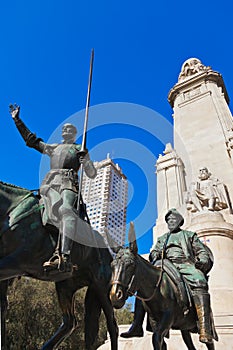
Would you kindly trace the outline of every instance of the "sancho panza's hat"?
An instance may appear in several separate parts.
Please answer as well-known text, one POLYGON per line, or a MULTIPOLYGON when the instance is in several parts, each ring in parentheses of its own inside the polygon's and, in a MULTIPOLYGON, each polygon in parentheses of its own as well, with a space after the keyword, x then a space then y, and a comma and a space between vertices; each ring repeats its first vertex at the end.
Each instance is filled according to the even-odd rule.
POLYGON ((168 221, 168 217, 172 214, 176 216, 179 221, 179 225, 182 226, 184 223, 184 219, 182 215, 174 208, 173 208, 169 210, 165 216, 165 220, 166 222, 168 221))

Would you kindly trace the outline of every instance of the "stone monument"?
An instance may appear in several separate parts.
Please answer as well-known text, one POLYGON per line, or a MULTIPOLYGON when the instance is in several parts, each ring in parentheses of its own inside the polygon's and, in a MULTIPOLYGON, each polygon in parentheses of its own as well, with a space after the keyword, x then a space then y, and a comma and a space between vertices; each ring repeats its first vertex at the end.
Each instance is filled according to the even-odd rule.
MULTIPOLYGON (((174 149, 171 144, 167 145, 163 155, 158 158, 157 165, 157 182, 158 216, 157 223, 154 229, 154 242, 165 230, 164 215, 169 208, 175 207, 185 216, 185 228, 196 232, 211 249, 214 255, 214 266, 211 271, 209 283, 216 328, 219 336, 219 341, 216 345, 216 349, 233 349, 233 267, 232 263, 233 249, 233 213, 232 209, 233 191, 233 118, 228 106, 229 99, 222 76, 208 66, 203 65, 199 59, 191 58, 184 62, 177 83, 169 92, 168 99, 174 111, 174 149)), ((177 343, 180 335, 174 332, 177 343)), ((172 347, 168 349, 177 349, 172 347)))

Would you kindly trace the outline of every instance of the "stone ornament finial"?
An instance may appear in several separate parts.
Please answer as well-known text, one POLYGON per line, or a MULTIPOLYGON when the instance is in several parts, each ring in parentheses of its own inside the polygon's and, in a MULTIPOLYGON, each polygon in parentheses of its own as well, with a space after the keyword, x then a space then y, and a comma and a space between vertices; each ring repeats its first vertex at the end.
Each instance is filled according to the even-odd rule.
POLYGON ((204 72, 210 69, 212 67, 203 65, 199 59, 195 58, 190 58, 183 63, 182 67, 181 72, 179 75, 178 81, 182 81, 182 80, 186 79, 191 76, 197 74, 201 72, 204 72))
POLYGON ((164 154, 168 154, 173 152, 174 151, 172 147, 171 143, 167 143, 164 151, 163 152, 164 154))

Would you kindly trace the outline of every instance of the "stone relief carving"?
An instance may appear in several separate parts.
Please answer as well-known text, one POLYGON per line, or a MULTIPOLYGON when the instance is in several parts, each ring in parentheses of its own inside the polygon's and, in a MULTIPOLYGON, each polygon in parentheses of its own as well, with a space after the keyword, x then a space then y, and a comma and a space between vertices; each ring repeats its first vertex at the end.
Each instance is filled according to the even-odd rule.
POLYGON ((205 210, 212 211, 218 211, 227 208, 229 204, 228 194, 227 194, 225 185, 216 178, 215 179, 206 167, 201 167, 199 170, 199 175, 197 181, 191 183, 189 191, 187 193, 186 198, 187 210, 194 212, 200 212, 205 210))
POLYGON ((179 75, 178 81, 184 80, 186 78, 196 74, 200 72, 204 72, 210 69, 212 67, 203 65, 199 59, 195 58, 191 58, 187 60, 186 60, 182 66, 181 72, 179 75))

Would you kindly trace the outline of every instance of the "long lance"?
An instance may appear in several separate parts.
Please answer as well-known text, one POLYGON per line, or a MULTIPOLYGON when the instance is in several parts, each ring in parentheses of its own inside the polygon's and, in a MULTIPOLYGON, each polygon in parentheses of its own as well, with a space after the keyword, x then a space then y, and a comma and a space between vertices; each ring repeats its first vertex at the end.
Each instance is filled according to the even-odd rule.
MULTIPOLYGON (((92 49, 91 54, 90 62, 89 75, 88 86, 86 103, 85 114, 84 125, 82 142, 81 147, 81 151, 85 151, 86 147, 87 130, 88 120, 89 108, 90 102, 90 98, 92 79, 93 64, 94 58, 94 49, 92 49)), ((83 164, 81 164, 80 169, 79 187, 78 198, 77 208, 80 213, 80 204, 82 187, 83 179, 83 175, 84 169, 83 164)))

